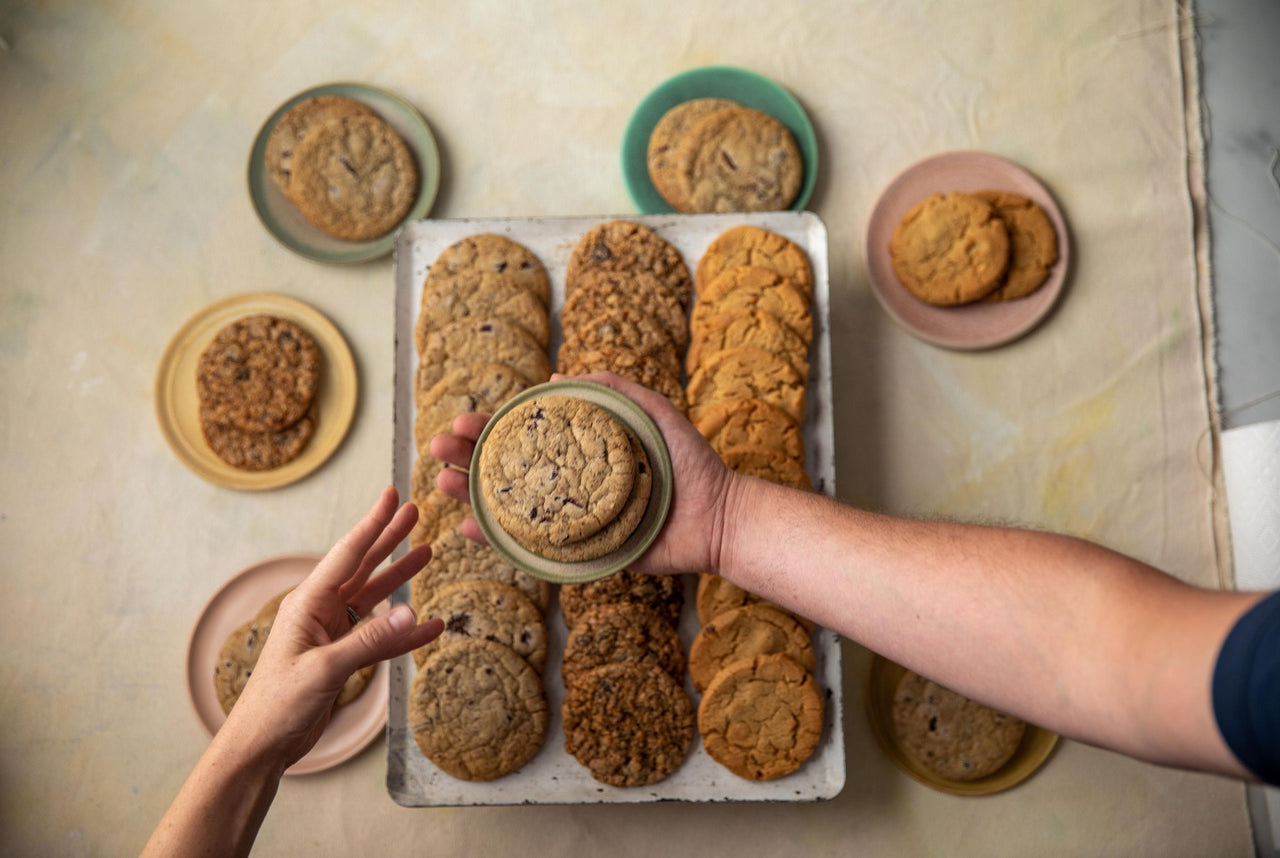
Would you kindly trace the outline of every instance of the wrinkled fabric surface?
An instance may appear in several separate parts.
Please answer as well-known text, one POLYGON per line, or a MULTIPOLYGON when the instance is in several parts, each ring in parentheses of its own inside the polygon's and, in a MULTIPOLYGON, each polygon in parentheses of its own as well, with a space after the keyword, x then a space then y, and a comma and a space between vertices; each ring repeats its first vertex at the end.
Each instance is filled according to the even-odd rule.
MULTIPOLYGON (((391 473, 393 286, 391 258, 355 267, 317 265, 284 249, 260 225, 246 191, 246 158, 260 124, 285 99, 315 84, 346 79, 387 87, 420 108, 438 136, 445 171, 434 217, 631 214, 619 166, 619 144, 632 109, 661 81, 688 68, 721 63, 749 68, 786 85, 811 115, 822 152, 811 206, 829 227, 838 494, 847 500, 896 512, 1023 524, 1087 536, 1201 584, 1230 580, 1216 545, 1211 377, 1201 340, 1209 324, 1195 238, 1197 136, 1188 147, 1179 7, 1169 0, 1110 2, 766 2, 536 3, 151 2, 21 4, 0 9, 0 260, 0 543, 8 610, 0 631, 0 769, 0 851, 9 854, 125 854, 138 850, 207 742, 184 691, 184 646, 204 601, 235 571, 279 552, 323 550, 365 510, 391 473), (862 246, 864 223, 881 188, 911 163, 946 150, 985 150, 1021 163, 1049 186, 1069 219, 1075 262, 1059 309, 1030 337, 986 353, 951 353, 915 340, 882 311, 869 290, 862 246), (171 334, 199 308, 232 293, 263 290, 302 297, 337 322, 360 368, 360 413, 339 453, 312 477, 274 492, 236 493, 203 482, 172 456, 156 426, 152 398, 156 364, 171 334)), ((846 643, 847 787, 826 804, 592 806, 402 810, 387 797, 382 739, 344 766, 284 783, 259 837, 260 854, 527 854, 715 855, 1002 854, 1245 855, 1251 853, 1243 787, 1227 780, 1160 769, 1067 741, 1032 780, 1000 796, 967 800, 936 793, 901 775, 874 743, 863 712, 866 653, 846 643)))

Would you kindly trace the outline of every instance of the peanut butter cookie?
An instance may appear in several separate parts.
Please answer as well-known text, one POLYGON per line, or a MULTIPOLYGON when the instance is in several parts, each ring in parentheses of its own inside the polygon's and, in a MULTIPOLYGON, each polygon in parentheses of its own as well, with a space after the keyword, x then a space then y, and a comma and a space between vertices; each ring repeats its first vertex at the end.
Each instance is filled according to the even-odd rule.
POLYGON ((426 658, 414 678, 410 689, 408 721, 416 742, 425 757, 448 774, 469 781, 489 781, 513 772, 534 757, 544 742, 550 713, 540 675, 532 666, 509 647, 482 638, 456 642, 435 650, 426 658))
POLYGON ((925 767, 948 779, 960 781, 976 780, 997 771, 1013 756, 1025 731, 1025 722, 970 700, 908 670, 902 677, 895 692, 892 713, 894 731, 905 750, 925 767))
POLYGON ((710 305, 706 310, 698 313, 699 323, 692 328, 692 336, 686 356, 686 370, 691 376, 710 353, 736 347, 755 347, 774 353, 793 366, 800 375, 807 378, 810 366, 808 358, 809 347, 804 340, 773 314, 759 309, 743 309, 718 312, 716 307, 710 305))
POLYGON ((792 616, 811 634, 816 625, 811 621, 739 587, 717 575, 710 573, 699 573, 696 594, 696 611, 700 624, 706 625, 719 615, 727 611, 747 605, 761 603, 792 616))
POLYGON ((794 459, 773 448, 755 445, 739 445, 725 448, 717 451, 725 464, 735 472, 757 477, 772 483, 810 491, 812 487, 811 481, 803 465, 794 459))
POLYGON ((813 294, 813 273, 807 255, 801 247, 781 234, 752 225, 741 225, 729 229, 717 236, 703 252, 696 269, 696 286, 699 295, 719 275, 728 269, 749 266, 769 269, 788 279, 811 299, 813 294))
POLYGON ((678 176, 681 192, 688 200, 692 212, 768 211, 786 209, 797 197, 803 177, 803 161, 797 144, 785 125, 763 112, 740 106, 715 111, 701 118, 683 137, 679 154, 678 176))
POLYGON ((709 324, 708 318, 722 314, 755 310, 768 313, 776 317, 804 343, 806 354, 813 337, 812 314, 809 299, 791 281, 769 269, 752 266, 727 269, 707 285, 694 308, 690 324, 695 331, 709 324))
POLYGON ((809 634, 794 617, 760 602, 728 610, 718 615, 702 627, 691 646, 688 661, 690 674, 695 690, 704 691, 722 668, 733 662, 759 655, 784 653, 810 673, 815 669, 815 656, 809 634))
POLYGON ((783 653, 760 655, 729 664, 716 675, 704 692, 698 710, 698 725, 704 748, 711 757, 737 775, 754 780, 776 779, 795 771, 814 753, 821 735, 823 715, 823 698, 814 676, 783 653))
POLYGON ((621 662, 598 667, 578 674, 567 687, 562 707, 566 751, 581 763, 597 781, 620 787, 647 785, 660 781, 675 771, 686 758, 692 742, 694 730, 693 705, 683 687, 659 666, 641 662, 621 662))
POLYGON ((1010 245, 1007 228, 992 206, 976 196, 959 192, 934 195, 913 206, 895 228, 889 243, 891 261, 896 277, 912 295, 928 303, 943 306, 959 305, 982 299, 998 286, 1008 266, 1010 245))
POLYGON ((308 220, 334 237, 355 241, 368 240, 387 234, 401 222, 411 209, 418 191, 418 172, 414 156, 403 140, 390 125, 375 115, 354 115, 329 120, 309 130, 295 150, 288 194, 308 220))
POLYGON ((973 194, 993 206, 1009 232, 1010 242, 1009 265, 1003 280, 997 288, 984 299, 990 301, 1013 300, 1030 295, 1044 283, 1052 266, 1057 262, 1058 254, 1056 232, 1046 213, 1035 202, 1024 196, 1004 191, 986 190, 973 194))
POLYGON ((743 399, 716 401, 701 411, 695 426, 718 452, 739 446, 760 447, 776 451, 800 464, 804 463, 805 453, 804 440, 799 424, 779 408, 759 399, 743 399))
POLYGON ((704 409, 713 403, 729 399, 759 399, 777 407, 799 424, 805 419, 806 403, 806 381, 788 362, 769 352, 755 348, 732 348, 709 355, 690 378, 686 388, 691 417, 696 423, 704 409))

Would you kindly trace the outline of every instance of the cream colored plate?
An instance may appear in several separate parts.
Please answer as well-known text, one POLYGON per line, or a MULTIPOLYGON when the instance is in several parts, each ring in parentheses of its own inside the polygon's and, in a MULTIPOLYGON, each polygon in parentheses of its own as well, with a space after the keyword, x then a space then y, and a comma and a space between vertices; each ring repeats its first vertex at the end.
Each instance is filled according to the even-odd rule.
POLYGON ((899 743, 892 728, 892 707, 897 684, 906 671, 902 666, 873 653, 868 673, 866 697, 867 712, 872 732, 892 762, 914 779, 925 785, 946 793, 963 796, 987 795, 1009 789, 1026 780, 1045 763, 1060 738, 1056 733, 1028 724, 1022 740, 1011 759, 1000 769, 986 777, 971 781, 956 781, 941 776, 917 762, 899 743))
MULTIPOLYGON (((322 558, 319 554, 297 553, 268 558, 239 572, 218 590, 205 606, 193 630, 187 653, 187 681, 190 700, 202 724, 212 736, 226 719, 214 689, 213 673, 222 644, 233 631, 257 613, 268 600, 300 583, 322 558)), ((384 662, 379 664, 368 686, 360 697, 335 712, 327 728, 311 751, 286 771, 287 775, 300 775, 324 770, 345 761, 359 752, 384 730, 387 712, 388 666, 384 662)))
POLYGON ((626 568, 644 553, 661 532, 672 499, 672 465, 664 439, 657 427, 644 411, 628 398, 603 385, 574 379, 541 384, 526 390, 507 401, 492 417, 477 441, 469 474, 471 504, 478 523, 489 544, 510 563, 534 576, 553 583, 568 584, 597 580, 626 568), (625 426, 641 444, 652 466, 653 484, 645 514, 630 537, 615 551, 590 561, 564 562, 545 558, 526 548, 501 528, 485 504, 477 463, 486 440, 494 425, 513 408, 536 397, 546 395, 572 396, 592 403, 608 411, 625 426))
POLYGON ((289 484, 313 472, 334 453, 346 435, 354 415, 357 399, 357 376, 353 357, 341 333, 323 314, 303 302, 270 292, 235 295, 210 305, 187 320, 170 341, 160 361, 155 388, 155 406, 162 433, 179 460, 204 479, 224 487, 245 490, 265 490, 289 484), (319 411, 315 433, 298 457, 275 470, 249 471, 234 468, 217 457, 204 441, 199 418, 199 399, 195 382, 198 359, 220 329, 240 317, 264 313, 294 321, 314 338, 322 353, 321 381, 317 392, 319 411))

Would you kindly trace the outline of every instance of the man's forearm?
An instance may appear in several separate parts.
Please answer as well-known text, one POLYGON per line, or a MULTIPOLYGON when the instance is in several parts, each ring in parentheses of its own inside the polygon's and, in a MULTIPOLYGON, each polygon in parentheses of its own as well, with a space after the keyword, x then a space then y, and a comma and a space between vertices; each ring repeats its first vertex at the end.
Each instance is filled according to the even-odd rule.
POLYGON ((1231 624, 1255 599, 1248 595, 1197 590, 1132 559, 1080 539, 1032 531, 896 518, 858 510, 816 495, 795 492, 754 480, 736 479, 730 490, 719 572, 730 581, 785 606, 963 694, 1058 732, 1151 760, 1242 773, 1219 736, 1211 710, 1209 683, 1217 650, 1231 624))

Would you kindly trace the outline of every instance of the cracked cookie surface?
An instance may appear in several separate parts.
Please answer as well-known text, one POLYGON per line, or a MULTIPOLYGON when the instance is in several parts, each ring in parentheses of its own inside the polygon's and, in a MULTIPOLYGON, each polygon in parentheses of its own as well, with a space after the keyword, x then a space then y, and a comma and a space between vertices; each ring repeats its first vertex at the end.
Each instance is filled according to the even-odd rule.
POLYGON ((912 295, 927 303, 943 306, 960 305, 981 299, 992 292, 1004 276, 1009 261, 1009 239, 1007 227, 990 204, 970 194, 956 192, 931 196, 913 206, 894 229, 888 247, 893 269, 898 280, 912 295))
POLYGON ((413 606, 421 619, 438 618, 444 620, 444 631, 433 641, 413 652, 415 662, 420 666, 429 654, 436 649, 461 640, 483 639, 506 645, 529 662, 541 674, 547 658, 547 629, 542 612, 525 594, 511 585, 496 581, 474 580, 456 582, 438 588, 423 604, 413 606))
POLYGON ((625 220, 611 220, 592 227, 579 239, 570 258, 565 276, 565 291, 568 296, 578 287, 582 274, 591 269, 622 273, 642 271, 655 276, 679 301, 682 306, 688 306, 692 295, 692 277, 678 250, 658 233, 643 224, 625 220))
POLYGON ((729 269, 746 266, 762 267, 776 272, 791 281, 809 297, 813 296, 813 273, 807 255, 801 247, 781 234, 752 225, 740 225, 727 230, 713 239, 701 256, 696 268, 695 281, 699 295, 720 274, 729 269))
POLYGON ((975 196, 985 201, 993 207, 1008 230, 1010 243, 1009 264, 1003 280, 984 300, 991 301, 1013 300, 1030 295, 1044 283, 1058 258, 1057 236, 1052 223, 1042 208, 1027 197, 1007 191, 986 190, 975 192, 975 196))
POLYGON ((705 289, 693 311, 690 324, 694 330, 707 326, 711 317, 722 314, 756 310, 773 315, 797 336, 804 344, 806 353, 813 336, 812 311, 808 297, 788 279, 769 269, 755 266, 747 266, 728 270, 717 276, 705 289))
POLYGON ((489 544, 466 538, 457 528, 445 532, 431 543, 432 560, 410 580, 410 600, 413 605, 425 604, 438 589, 458 581, 485 580, 508 584, 520 590, 542 611, 550 604, 550 584, 510 565, 489 544))
POLYGON ((753 109, 739 106, 713 112, 700 119, 683 138, 679 156, 678 177, 681 189, 694 212, 766 211, 786 209, 797 197, 803 176, 803 161, 797 144, 787 127, 769 115, 753 109))
POLYGON ((714 98, 697 98, 680 103, 666 111, 650 133, 646 153, 647 170, 655 189, 677 212, 693 213, 690 202, 682 190, 678 175, 682 142, 685 135, 700 119, 713 112, 736 106, 736 102, 728 99, 714 98))
POLYGON ((609 371, 642 385, 663 395, 681 412, 688 410, 684 389, 678 375, 660 360, 632 349, 620 346, 607 346, 596 349, 588 349, 576 352, 560 350, 558 372, 568 375, 582 375, 599 371, 609 371))
POLYGON ((686 387, 691 418, 696 422, 704 408, 714 402, 730 399, 759 399, 776 406, 798 423, 804 421, 806 408, 806 381, 791 365, 772 353, 756 348, 733 348, 711 354, 691 377, 686 387))
POLYGON ((289 188, 295 151, 310 130, 332 119, 355 115, 375 115, 373 110, 358 100, 342 96, 324 95, 302 100, 290 108, 276 122, 268 136, 264 154, 264 165, 271 179, 286 197, 290 194, 289 188))
POLYGON ((714 402, 701 411, 695 426, 717 452, 744 445, 774 450, 802 464, 805 457, 804 439, 799 424, 779 408, 756 398, 714 402))
POLYGON ((722 309, 709 304, 707 309, 698 314, 698 324, 690 327, 692 334, 685 360, 687 372, 691 375, 709 354, 729 348, 742 347, 760 348, 778 355, 794 367, 801 376, 808 377, 810 365, 808 358, 809 347, 801 337, 770 312, 752 307, 745 309, 722 309))
POLYGON ((321 352, 314 339, 295 322, 264 314, 241 318, 221 328, 199 358, 196 371, 196 385, 203 415, 211 421, 251 432, 275 432, 295 423, 307 414, 318 389, 321 369, 321 352))
POLYGON ((448 371, 459 366, 482 363, 498 363, 512 368, 530 385, 547 381, 551 372, 546 351, 522 328, 500 319, 478 319, 465 318, 428 332, 420 357, 414 384, 417 390, 428 390, 443 378, 448 371))
POLYGON ((512 409, 492 427, 479 456, 480 480, 485 501, 498 523, 522 545, 536 552, 545 545, 558 546, 582 540, 596 533, 618 516, 630 497, 636 476, 636 462, 628 433, 614 417, 599 406, 570 396, 539 396, 512 409))
POLYGON ((718 673, 728 664, 758 655, 785 654, 810 673, 815 668, 815 653, 807 630, 791 615, 759 602, 722 612, 702 627, 691 645, 688 660, 689 672, 695 689, 701 692, 707 688, 718 673))
POLYGON ((996 771, 1007 762, 1016 750, 1025 730, 1025 722, 982 705, 908 670, 898 682, 892 706, 892 721, 895 734, 909 754, 927 768, 949 779, 963 781, 975 780, 996 771))

